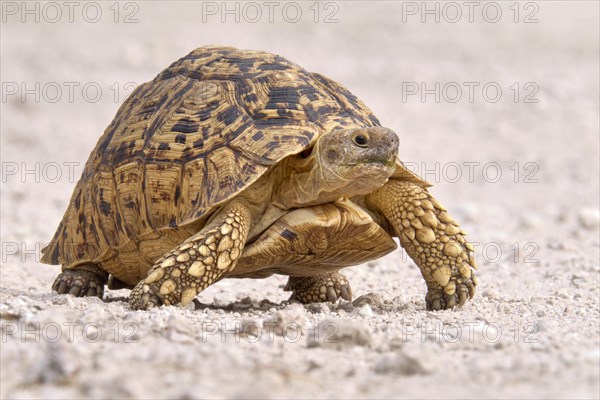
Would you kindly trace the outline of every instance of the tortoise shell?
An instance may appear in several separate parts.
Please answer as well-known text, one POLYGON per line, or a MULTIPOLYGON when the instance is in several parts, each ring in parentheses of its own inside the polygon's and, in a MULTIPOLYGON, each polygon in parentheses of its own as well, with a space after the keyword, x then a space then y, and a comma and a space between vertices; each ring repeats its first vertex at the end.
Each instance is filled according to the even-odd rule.
POLYGON ((380 126, 379 121, 365 105, 344 87, 318 73, 311 73, 280 56, 260 51, 245 51, 232 47, 200 47, 172 64, 151 81, 140 85, 123 104, 91 153, 62 220, 51 242, 44 248, 42 262, 70 268, 85 262, 101 263, 103 269, 134 285, 161 255, 199 230, 216 208, 249 186, 275 164, 284 158, 310 148, 321 134, 339 127, 361 127, 380 126))

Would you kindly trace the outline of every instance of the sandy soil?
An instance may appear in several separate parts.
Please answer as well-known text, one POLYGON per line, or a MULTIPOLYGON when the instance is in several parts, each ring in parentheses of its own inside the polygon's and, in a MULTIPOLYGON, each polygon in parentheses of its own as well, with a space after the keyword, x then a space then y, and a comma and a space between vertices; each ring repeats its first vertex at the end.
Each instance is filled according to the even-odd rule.
POLYGON ((73 10, 73 22, 69 22, 69 9, 59 2, 61 16, 47 3, 27 3, 39 15, 23 14, 20 2, 3 2, 1 32, 1 141, 2 147, 0 319, 2 325, 0 397, 5 398, 482 398, 598 398, 599 394, 599 61, 598 2, 519 2, 518 23, 512 2, 498 3, 503 15, 493 24, 496 10, 479 3, 470 22, 466 6, 459 21, 451 24, 457 13, 440 2, 440 23, 431 15, 421 22, 421 3, 363 2, 295 3, 303 12, 296 23, 295 4, 279 3, 270 22, 267 6, 259 2, 262 15, 240 3, 238 16, 222 13, 221 2, 146 2, 81 4, 73 10), (400 157, 435 185, 432 191, 463 226, 477 246, 480 286, 476 298, 458 311, 425 312, 425 288, 416 266, 400 250, 378 261, 346 270, 357 298, 353 304, 300 306, 286 303, 285 278, 223 281, 200 294, 198 309, 166 307, 145 312, 129 311, 125 291, 108 292, 103 300, 52 295, 49 288, 60 267, 39 264, 38 250, 51 238, 91 149, 134 83, 150 80, 163 68, 192 49, 210 43, 273 51, 345 84, 401 136, 400 157), (433 87, 440 83, 440 101, 407 90, 433 87), (455 102, 456 86, 462 89, 462 98, 455 102), (498 86, 503 95, 493 103, 498 86), (469 86, 475 89, 469 102, 469 86))

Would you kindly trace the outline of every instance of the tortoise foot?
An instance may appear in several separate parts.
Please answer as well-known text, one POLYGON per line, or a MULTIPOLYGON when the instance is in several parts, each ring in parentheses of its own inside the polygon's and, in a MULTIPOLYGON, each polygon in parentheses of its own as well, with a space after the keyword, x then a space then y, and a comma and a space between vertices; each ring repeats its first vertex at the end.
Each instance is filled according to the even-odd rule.
POLYGON ((101 298, 103 297, 104 287, 107 280, 104 273, 101 277, 98 273, 86 270, 76 269, 67 269, 60 273, 55 280, 52 286, 52 290, 60 294, 69 294, 76 297, 93 296, 101 298))
POLYGON ((295 300, 304 304, 320 302, 325 302, 336 303, 340 298, 348 301, 352 301, 352 293, 350 285, 346 277, 338 272, 328 274, 306 277, 298 277, 290 276, 287 284, 284 290, 293 292, 289 300, 295 300))
POLYGON ((129 298, 129 304, 131 309, 136 310, 145 310, 163 305, 164 301, 155 288, 149 285, 138 284, 132 291, 129 298))
POLYGON ((429 288, 425 299, 427 310, 431 310, 435 311, 440 310, 451 309, 455 307, 462 307, 468 299, 474 298, 477 283, 477 279, 475 275, 473 275, 468 279, 460 279, 460 282, 453 280, 452 279, 446 287, 442 287, 438 285, 429 288))

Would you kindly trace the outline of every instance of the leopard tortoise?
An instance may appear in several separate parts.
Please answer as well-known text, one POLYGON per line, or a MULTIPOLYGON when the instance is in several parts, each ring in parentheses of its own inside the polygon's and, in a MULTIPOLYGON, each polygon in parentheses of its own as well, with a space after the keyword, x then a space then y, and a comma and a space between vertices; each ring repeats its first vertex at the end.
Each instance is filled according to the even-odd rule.
POLYGON ((452 308, 473 297, 477 283, 473 250, 459 226, 427 190, 430 185, 406 169, 397 158, 399 141, 396 133, 382 126, 370 110, 343 86, 317 73, 311 73, 284 58, 266 52, 213 46, 196 49, 161 72, 154 80, 138 86, 121 107, 92 152, 52 241, 44 248, 42 262, 63 265, 52 287, 54 291, 80 296, 103 296, 104 289, 132 288, 128 303, 134 309, 189 303, 202 290, 223 278, 261 278, 276 274, 290 276, 285 289, 292 292, 292 297, 303 303, 352 299, 348 281, 338 270, 386 255, 397 247, 394 236, 419 267, 427 285, 426 308, 434 310, 452 308))

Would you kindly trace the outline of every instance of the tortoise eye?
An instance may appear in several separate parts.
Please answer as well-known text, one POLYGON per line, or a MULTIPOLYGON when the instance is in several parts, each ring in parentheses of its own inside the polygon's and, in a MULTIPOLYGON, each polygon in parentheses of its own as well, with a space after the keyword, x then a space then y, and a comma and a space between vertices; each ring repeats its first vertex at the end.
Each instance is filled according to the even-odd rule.
POLYGON ((363 135, 359 135, 361 134, 357 135, 353 138, 353 142, 358 146, 361 147, 367 147, 367 142, 368 142, 367 138, 363 135))

